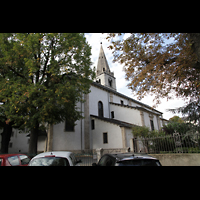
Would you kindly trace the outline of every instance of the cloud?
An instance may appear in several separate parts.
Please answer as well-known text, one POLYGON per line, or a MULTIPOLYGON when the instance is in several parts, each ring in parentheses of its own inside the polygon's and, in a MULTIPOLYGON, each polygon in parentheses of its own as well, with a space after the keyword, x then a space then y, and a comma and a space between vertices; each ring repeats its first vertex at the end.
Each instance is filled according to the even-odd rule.
MULTIPOLYGON (((117 91, 125 95, 137 100, 137 96, 134 96, 131 90, 127 88, 128 81, 125 80, 125 72, 123 71, 123 67, 121 64, 117 63, 113 63, 113 58, 112 51, 107 48, 110 44, 105 38, 107 37, 107 34, 97 33, 86 33, 85 35, 86 39, 91 47, 92 47, 91 52, 92 53, 91 58, 92 63, 93 61, 92 68, 95 66, 96 68, 100 49, 100 42, 102 42, 102 45, 109 65, 110 69, 113 73, 114 70, 114 76, 116 77, 116 81, 117 91)), ((161 99, 161 104, 160 104, 155 108, 158 110, 163 113, 163 118, 168 119, 175 115, 174 114, 166 111, 166 109, 172 108, 176 108, 184 105, 184 101, 183 100, 175 98, 171 100, 161 99)), ((153 102, 154 96, 147 95, 147 96, 142 99, 141 102, 150 106, 152 106, 156 103, 153 102)), ((130 35, 129 33, 123 35, 123 39, 127 39, 130 35)))

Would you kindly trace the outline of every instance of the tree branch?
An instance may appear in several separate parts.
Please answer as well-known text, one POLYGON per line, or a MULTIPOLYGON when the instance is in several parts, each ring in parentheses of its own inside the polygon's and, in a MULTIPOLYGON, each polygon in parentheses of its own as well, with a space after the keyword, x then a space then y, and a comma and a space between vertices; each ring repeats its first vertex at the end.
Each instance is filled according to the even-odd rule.
POLYGON ((48 55, 44 54, 44 55, 46 59, 44 66, 42 77, 40 80, 40 84, 41 84, 43 80, 45 75, 46 75, 47 64, 49 60, 50 49, 51 49, 53 45, 53 41, 54 41, 52 38, 51 42, 50 46, 49 44, 48 55))
POLYGON ((19 73, 14 69, 13 68, 12 66, 7 66, 10 70, 14 72, 16 75, 26 79, 27 78, 19 73))

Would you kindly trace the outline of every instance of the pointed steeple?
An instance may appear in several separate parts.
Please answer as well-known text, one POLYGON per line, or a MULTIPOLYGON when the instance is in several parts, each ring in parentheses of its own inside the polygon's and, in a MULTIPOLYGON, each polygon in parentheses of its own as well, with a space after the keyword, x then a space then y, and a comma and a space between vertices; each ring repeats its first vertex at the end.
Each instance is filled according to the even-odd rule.
POLYGON ((102 41, 101 43, 99 55, 97 66, 96 77, 96 82, 100 84, 116 91, 116 81, 114 76, 114 72, 111 72, 105 55, 104 50, 103 52, 102 41))
POLYGON ((97 65, 97 69, 96 74, 97 76, 103 72, 105 72, 110 73, 110 69, 105 55, 104 52, 102 45, 102 41, 100 44, 101 44, 100 49, 98 61, 97 65))

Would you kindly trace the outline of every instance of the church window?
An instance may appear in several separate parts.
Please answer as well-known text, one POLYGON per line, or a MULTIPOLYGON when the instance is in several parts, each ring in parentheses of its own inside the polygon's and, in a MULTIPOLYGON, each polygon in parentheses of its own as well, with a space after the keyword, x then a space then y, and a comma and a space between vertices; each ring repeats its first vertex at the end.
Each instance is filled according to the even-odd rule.
POLYGON ((112 86, 112 79, 110 78, 108 79, 109 85, 111 88, 112 86))
POLYGON ((100 100, 98 103, 98 115, 99 117, 103 117, 103 104, 100 100))
POLYGON ((106 131, 104 134, 103 132, 103 141, 104 145, 106 143, 108 143, 108 135, 106 131))
POLYGON ((69 132, 72 131, 70 132, 74 131, 74 123, 70 121, 67 119, 65 122, 65 131, 69 132))
POLYGON ((91 129, 94 130, 95 128, 95 120, 93 118, 91 121, 91 129))
POLYGON ((105 68, 103 68, 103 71, 105 71, 105 68))
POLYGON ((124 103, 121 99, 120 103, 121 101, 121 105, 124 105, 124 103))
POLYGON ((12 130, 11 137, 13 137, 14 136, 14 132, 12 130))
POLYGON ((100 84, 101 84, 101 79, 97 79, 96 82, 100 84))
POLYGON ((114 116, 114 111, 111 111, 111 117, 113 120, 114 116))
POLYGON ((153 120, 150 120, 151 129, 153 132, 154 128, 154 125, 153 120))

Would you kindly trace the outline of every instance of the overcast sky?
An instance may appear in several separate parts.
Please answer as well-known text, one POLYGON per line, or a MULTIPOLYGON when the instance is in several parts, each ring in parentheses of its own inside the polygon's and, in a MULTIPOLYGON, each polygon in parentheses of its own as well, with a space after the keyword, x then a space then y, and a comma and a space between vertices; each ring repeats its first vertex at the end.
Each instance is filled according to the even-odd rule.
MULTIPOLYGON (((128 82, 125 79, 125 73, 123 70, 123 65, 122 65, 118 63, 113 63, 113 58, 112 51, 107 48, 110 44, 105 38, 107 37, 107 34, 95 33, 86 33, 85 36, 88 42, 92 48, 91 50, 92 56, 91 54, 91 59, 93 63, 92 68, 97 66, 97 64, 100 48, 100 42, 102 42, 103 49, 109 65, 111 72, 114 72, 114 76, 116 77, 116 81, 117 91, 121 93, 134 99, 139 100, 136 98, 138 97, 133 95, 131 90, 127 87, 128 82)), ((170 112, 167 112, 166 109, 172 108, 176 108, 184 105, 184 101, 180 99, 175 98, 172 100, 161 99, 161 104, 157 105, 156 109, 162 112, 163 112, 163 118, 168 119, 174 116, 174 114, 170 112)), ((152 106, 156 103, 153 102, 153 96, 146 96, 140 101, 150 106, 152 106)), ((122 37, 126 38, 130 35, 126 34, 122 37)), ((182 117, 181 115, 178 116, 182 117)))

